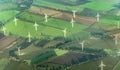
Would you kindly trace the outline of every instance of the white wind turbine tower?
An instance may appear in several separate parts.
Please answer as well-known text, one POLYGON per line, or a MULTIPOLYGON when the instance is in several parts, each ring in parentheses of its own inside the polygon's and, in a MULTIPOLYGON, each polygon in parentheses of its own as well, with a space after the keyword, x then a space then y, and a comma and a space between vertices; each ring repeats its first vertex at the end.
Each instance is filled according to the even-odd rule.
POLYGON ((45 18, 45 22, 49 21, 48 20, 48 15, 46 14, 44 14, 45 18))
POLYGON ((118 37, 119 36, 115 35, 115 45, 119 44, 118 43, 118 37))
POLYGON ((120 56, 120 49, 117 53, 118 56, 120 56))
POLYGON ((66 27, 63 31, 64 37, 68 36, 67 35, 67 31, 66 27))
POLYGON ((40 26, 35 22, 34 26, 36 31, 38 30, 38 26, 40 26))
POLYGON ((103 70, 103 68, 107 65, 104 64, 102 60, 101 59, 101 64, 98 66, 102 69, 101 70, 103 70))
POLYGON ((97 13, 96 18, 97 22, 101 21, 100 20, 100 15, 101 14, 97 13))
POLYGON ((3 26, 2 29, 2 30, 4 33, 5 36, 6 34, 6 32, 7 28, 3 26))
POLYGON ((74 22, 76 22, 72 19, 74 18, 71 19, 72 29, 74 26, 74 22))
POLYGON ((28 42, 31 42, 31 35, 29 31, 28 34, 28 42))
POLYGON ((81 45, 82 49, 83 52, 84 48, 85 41, 83 41, 79 43, 81 45))
POLYGON ((18 51, 18 54, 20 57, 21 53, 20 47, 17 47, 18 51))
POLYGON ((73 18, 77 17, 76 16, 76 11, 75 10, 71 11, 73 12, 73 18))
POLYGON ((14 19, 14 23, 16 27, 17 25, 17 20, 18 20, 15 16, 14 19))

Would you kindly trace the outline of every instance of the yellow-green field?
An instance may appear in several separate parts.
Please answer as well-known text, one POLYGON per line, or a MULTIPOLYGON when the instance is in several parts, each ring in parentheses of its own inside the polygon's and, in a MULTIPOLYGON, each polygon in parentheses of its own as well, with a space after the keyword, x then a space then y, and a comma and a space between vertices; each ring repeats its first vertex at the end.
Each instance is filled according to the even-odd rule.
POLYGON ((30 32, 31 36, 31 37, 35 39, 35 38, 42 39, 49 38, 51 39, 57 37, 64 37, 63 29, 64 31, 65 27, 67 32, 67 37, 72 36, 74 34, 76 34, 82 31, 86 28, 87 28, 87 26, 80 24, 75 23, 73 29, 70 22, 65 21, 57 19, 55 19, 51 18, 47 23, 42 23, 41 25, 38 21, 39 27, 38 25, 38 29, 36 32, 34 25, 34 23, 20 20, 18 18, 17 23, 17 25, 15 25, 15 22, 13 20, 9 22, 5 25, 6 29, 6 34, 11 34, 16 36, 27 37, 28 37, 28 32, 30 32))
POLYGON ((56 49, 54 50, 57 56, 60 56, 68 52, 67 50, 56 49))

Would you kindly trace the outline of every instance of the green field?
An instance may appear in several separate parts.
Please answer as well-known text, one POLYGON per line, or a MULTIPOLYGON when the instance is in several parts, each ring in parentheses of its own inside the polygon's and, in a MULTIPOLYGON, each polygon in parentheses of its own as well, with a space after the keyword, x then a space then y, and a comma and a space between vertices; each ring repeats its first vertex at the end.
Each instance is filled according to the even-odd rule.
POLYGON ((69 51, 64 50, 56 49, 53 51, 49 51, 41 54, 31 60, 31 64, 35 64, 43 61, 52 57, 60 56, 68 52, 69 51))
POLYGON ((69 0, 73 2, 79 1, 77 0, 69 0))
MULTIPOLYGON (((44 16, 36 15, 36 14, 32 14, 32 13, 25 12, 23 13, 19 17, 25 20, 29 20, 29 21, 35 22, 35 21, 39 23, 42 23, 46 25, 53 26, 58 28, 63 29, 63 28, 68 27, 70 30, 71 28, 69 28, 71 25, 68 26, 68 24, 70 24, 70 22, 67 22, 62 20, 54 19, 54 18, 49 18, 49 22, 47 24, 45 24, 45 22, 44 22, 44 16), (66 25, 64 23, 66 23, 66 25), (53 22, 56 22, 56 23, 53 22), (57 24, 56 24, 57 23, 57 24), (63 26, 63 27, 62 26, 63 26)), ((105 24, 105 25, 113 25, 116 26, 120 18, 119 16, 113 16, 112 14, 111 16, 105 16, 105 17, 101 16, 101 18, 100 18, 100 22, 99 22, 100 24, 105 24)), ((81 29, 84 28, 85 26, 82 26, 80 27, 81 29)), ((79 25, 76 24, 76 27, 79 27, 79 25)))
POLYGON ((0 11, 8 9, 13 9, 17 7, 15 4, 10 3, 6 3, 4 4, 0 4, 0 11))
MULTIPOLYGON (((32 64, 36 63, 41 62, 44 60, 48 59, 48 58, 60 56, 68 52, 67 50, 56 49, 52 50, 51 49, 36 47, 30 46, 25 49, 21 50, 21 54, 25 54, 20 56, 19 55, 20 59, 23 59, 27 61, 29 65, 30 64, 32 63, 32 64), (37 53, 37 54, 36 55, 36 53, 37 53)), ((18 54, 17 50, 15 53, 18 54)))
POLYGON ((19 18, 26 20, 33 21, 33 22, 37 21, 35 22, 40 22, 40 24, 42 20, 43 21, 44 20, 44 16, 41 16, 39 15, 26 12, 23 12, 23 13, 19 15, 19 18))
POLYGON ((69 51, 65 50, 56 49, 54 50, 57 56, 60 56, 68 52, 69 51))
POLYGON ((31 34, 31 37, 34 38, 44 39, 50 37, 48 38, 63 37, 63 31, 66 27, 67 31, 67 35, 68 37, 74 35, 72 34, 76 34, 87 28, 87 26, 80 24, 75 23, 73 29, 71 23, 63 20, 53 18, 49 18, 47 23, 43 21, 44 17, 42 16, 40 16, 32 14, 30 16, 30 13, 24 13, 24 15, 21 15, 20 18, 24 19, 22 20, 18 19, 17 21, 17 25, 16 27, 13 20, 7 23, 5 26, 7 29, 7 34, 12 34, 18 36, 26 37, 28 36, 28 32, 32 33, 31 34), (38 29, 38 31, 35 31, 35 27, 33 26, 35 21, 39 24, 38 29), (35 19, 32 19, 33 18, 35 19))
MULTIPOLYGON (((31 59, 38 55, 47 51, 51 51, 48 49, 41 48, 39 47, 30 46, 26 48, 21 50, 21 54, 22 54, 24 55, 20 56, 20 59, 30 60, 31 59)), ((17 50, 15 53, 18 55, 18 54, 17 50)))
MULTIPOLYGON (((77 31, 72 29, 75 29, 73 28, 71 28, 71 23, 67 21, 53 18, 48 18, 48 22, 46 22, 48 23, 44 22, 44 16, 39 15, 26 12, 25 12, 21 14, 20 17, 20 18, 30 21, 35 22, 35 20, 38 24, 42 23, 42 24, 50 26, 55 27, 62 29, 66 28, 74 30, 72 31, 77 31)), ((75 28, 80 28, 78 29, 81 30, 87 27, 84 25, 75 23, 75 28)))
POLYGON ((93 1, 93 2, 88 3, 80 6, 83 8, 87 8, 98 11, 106 11, 112 9, 113 5, 108 3, 101 2, 97 1, 93 1))
POLYGON ((120 60, 113 69, 114 70, 120 70, 120 60))
POLYGON ((0 61, 0 70, 32 70, 100 70, 100 61, 102 60, 106 66, 105 65, 104 70, 120 70, 120 58, 119 58, 117 53, 119 48, 120 43, 120 39, 117 40, 118 44, 116 45, 115 46, 115 41, 111 35, 115 34, 114 32, 118 33, 120 33, 114 30, 110 35, 110 30, 115 29, 117 29, 117 24, 120 19, 120 16, 115 16, 116 12, 120 9, 113 7, 116 5, 115 4, 119 3, 119 0, 89 0, 85 2, 83 1, 79 2, 80 0, 64 0, 63 2, 59 0, 33 0, 33 2, 30 7, 24 10, 22 9, 26 6, 27 8, 29 2, 27 3, 28 0, 26 0, 25 5, 21 2, 25 0, 20 0, 20 2, 16 2, 12 4, 11 3, 1 4, 0 5, 0 32, 2 32, 0 36, 1 36, 1 41, 4 40, 8 41, 6 36, 13 36, 17 38, 15 42, 10 43, 7 47, 8 48, 0 51, 2 51, 0 61), (66 15, 70 18, 72 18, 73 14, 72 12, 73 10, 77 11, 76 16, 77 17, 73 18, 75 20, 74 25, 74 27, 72 27, 72 23, 70 21, 64 19, 68 19, 66 15), (11 60, 7 59, 13 54, 17 56, 14 57, 18 57, 18 61, 11 60), (97 12, 100 13, 100 22, 96 22, 96 18, 95 16, 97 12), (43 13, 49 14, 48 15, 48 22, 45 22, 45 17, 43 13), (35 22, 39 25, 38 26, 37 31, 36 31, 34 26, 35 22), (16 48, 21 47, 20 52, 22 55, 19 56, 19 52, 16 48), (2 29, 3 26, 6 28, 5 35, 3 35, 4 31, 2 29), (17 25, 15 25, 14 17, 18 18, 17 19, 17 25), (83 46, 81 41, 84 41, 84 49, 85 50, 81 51, 83 46), (31 36, 31 41, 30 43, 28 42, 29 38, 29 32, 31 36), (66 29, 67 33, 66 32, 66 37, 64 37, 64 29, 66 29), (63 63, 60 61, 64 59, 63 63), (93 56, 95 59, 92 60, 93 56), (84 22, 85 23, 80 23, 80 22, 84 22), (20 10, 22 11, 18 11, 18 9, 20 10), (2 23, 5 25, 1 25, 2 23), (110 13, 115 12, 112 14, 110 13), (62 19, 57 19, 60 18, 62 19), (61 67, 62 69, 59 68, 61 67))
POLYGON ((101 18, 100 23, 110 25, 117 25, 118 21, 119 23, 120 17, 120 16, 110 15, 102 17, 101 18))
POLYGON ((94 9, 92 10, 100 11, 104 11, 102 10, 107 11, 113 8, 113 6, 112 8, 113 4, 106 3, 104 2, 96 1, 92 1, 83 5, 73 6, 65 5, 58 3, 46 2, 48 1, 42 0, 36 0, 35 3, 35 4, 43 6, 47 6, 55 8, 63 9, 71 11, 73 10, 77 10, 79 12, 83 10, 85 8, 94 9))
POLYGON ((107 3, 114 4, 119 3, 119 0, 89 0, 92 1, 97 1, 107 3))
POLYGON ((0 70, 4 70, 5 68, 8 64, 10 62, 8 58, 4 58, 0 59, 0 70))
POLYGON ((19 11, 13 10, 9 10, 5 11, 0 11, 0 21, 3 23, 10 19, 12 19, 15 15, 19 13, 19 11))
POLYGON ((40 25, 39 24, 38 31, 35 31, 35 29, 33 25, 35 24, 27 22, 19 20, 18 19, 18 24, 16 27, 13 21, 11 21, 4 26, 7 28, 7 34, 11 34, 10 33, 17 36, 28 37, 28 32, 30 32, 32 38, 36 38, 40 39, 48 37, 48 36, 52 37, 63 36, 63 34, 61 30, 54 28, 46 26, 40 25))
POLYGON ((19 16, 19 17, 25 20, 31 21, 34 22, 36 21, 38 24, 43 24, 48 26, 55 27, 59 29, 64 29, 65 28, 70 29, 68 31, 77 33, 77 31, 78 33, 80 29, 80 31, 86 28, 87 26, 80 24, 75 23, 74 26, 74 28, 71 27, 71 23, 67 21, 62 20, 53 18, 48 18, 48 22, 46 22, 48 23, 44 22, 44 16, 37 15, 30 13, 25 12, 23 13, 19 16))
MULTIPOLYGON (((66 70, 100 70, 100 67, 99 67, 101 60, 103 61, 106 66, 105 65, 104 70, 112 70, 115 64, 118 62, 119 58, 116 58, 108 56, 109 57, 105 57, 99 60, 90 61, 85 63, 74 65, 68 69, 66 70)), ((117 70, 119 70, 118 68, 117 70)))

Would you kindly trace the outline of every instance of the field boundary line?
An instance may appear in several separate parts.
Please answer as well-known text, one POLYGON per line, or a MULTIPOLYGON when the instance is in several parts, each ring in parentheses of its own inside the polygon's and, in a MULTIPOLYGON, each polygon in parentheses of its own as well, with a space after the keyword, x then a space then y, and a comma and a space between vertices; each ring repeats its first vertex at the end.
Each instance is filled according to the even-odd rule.
POLYGON ((112 70, 116 70, 115 69, 118 65, 120 63, 120 59, 119 62, 114 66, 112 70))

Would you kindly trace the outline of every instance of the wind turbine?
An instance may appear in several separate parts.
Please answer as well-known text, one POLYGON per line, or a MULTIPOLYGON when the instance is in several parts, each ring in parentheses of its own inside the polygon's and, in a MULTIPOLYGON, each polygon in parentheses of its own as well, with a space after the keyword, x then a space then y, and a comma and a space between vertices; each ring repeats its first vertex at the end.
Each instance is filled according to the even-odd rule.
POLYGON ((83 52, 84 48, 84 45, 85 41, 83 41, 78 44, 81 44, 82 50, 83 52))
POLYGON ((115 45, 119 44, 118 43, 118 37, 119 36, 115 35, 115 45))
POLYGON ((101 59, 101 64, 98 66, 102 69, 101 70, 103 70, 103 68, 107 65, 104 64, 102 60, 101 59))
POLYGON ((18 20, 15 16, 14 19, 14 23, 16 27, 17 25, 17 20, 18 20))
POLYGON ((29 31, 28 34, 28 42, 31 42, 31 35, 29 31))
POLYGON ((98 12, 96 16, 97 18, 97 22, 101 21, 100 20, 100 14, 98 12))
POLYGON ((72 29, 74 26, 74 22, 76 22, 72 19, 74 18, 71 19, 72 29))
POLYGON ((2 30, 4 33, 5 36, 6 34, 6 26, 5 28, 3 25, 2 30))
POLYGON ((120 49, 117 53, 118 56, 120 56, 120 49))
POLYGON ((17 47, 18 51, 18 54, 20 57, 21 53, 20 47, 17 47))
POLYGON ((64 37, 66 37, 67 31, 66 27, 63 31, 64 35, 64 37))
POLYGON ((77 17, 76 16, 76 11, 75 10, 71 11, 73 12, 73 18, 77 17))
POLYGON ((38 30, 38 26, 40 26, 35 22, 34 26, 36 31, 38 30))
POLYGON ((45 22, 49 21, 48 20, 48 15, 47 14, 43 14, 45 15, 45 22))

